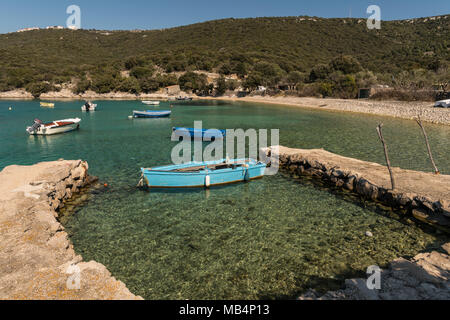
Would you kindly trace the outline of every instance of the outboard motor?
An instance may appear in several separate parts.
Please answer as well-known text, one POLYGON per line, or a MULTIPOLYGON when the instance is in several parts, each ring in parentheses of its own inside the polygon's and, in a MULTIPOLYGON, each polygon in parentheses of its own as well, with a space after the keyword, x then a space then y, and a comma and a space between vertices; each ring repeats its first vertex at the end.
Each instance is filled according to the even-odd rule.
POLYGON ((34 132, 38 131, 42 124, 42 121, 38 119, 35 119, 34 122, 34 124, 30 127, 27 128, 27 130, 31 135, 34 132))

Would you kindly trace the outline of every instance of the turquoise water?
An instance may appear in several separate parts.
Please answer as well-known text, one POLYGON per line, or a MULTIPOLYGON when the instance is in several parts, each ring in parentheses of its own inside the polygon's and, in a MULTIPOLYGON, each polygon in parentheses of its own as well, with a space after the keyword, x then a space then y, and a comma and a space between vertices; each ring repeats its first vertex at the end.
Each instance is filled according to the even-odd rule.
MULTIPOLYGON (((305 148, 323 148, 336 153, 365 160, 384 163, 384 155, 375 130, 376 125, 382 121, 393 165, 411 169, 432 171, 420 129, 414 122, 381 117, 302 109, 292 107, 216 102, 196 102, 174 105, 171 119, 127 119, 133 109, 147 109, 136 101, 97 101, 100 111, 89 114, 80 113, 81 102, 56 102, 56 109, 41 109, 37 101, 0 101, 0 169, 11 164, 29 164, 62 158, 88 160, 92 174, 109 184, 108 189, 88 192, 86 203, 63 220, 77 251, 87 260, 95 260, 106 265, 113 275, 126 283, 130 290, 148 299, 248 299, 293 297, 310 286, 323 290, 334 289, 349 275, 361 274, 371 264, 384 265, 393 258, 415 254, 424 249, 438 246, 442 237, 401 220, 393 213, 340 194, 334 194, 307 181, 296 181, 282 174, 256 181, 206 190, 158 191, 144 192, 135 187, 139 179, 139 168, 170 163, 171 148, 177 143, 170 141, 171 127, 176 126, 193 126, 194 120, 203 120, 204 128, 279 128, 281 145, 305 148), (80 131, 62 135, 45 137, 30 137, 24 130, 36 118, 46 121, 80 116, 82 120, 80 131), (371 239, 363 234, 369 230, 375 235, 371 239)), ((436 163, 443 174, 450 174, 450 127, 426 124, 436 163)), ((166 102, 156 109, 170 108, 166 102)))

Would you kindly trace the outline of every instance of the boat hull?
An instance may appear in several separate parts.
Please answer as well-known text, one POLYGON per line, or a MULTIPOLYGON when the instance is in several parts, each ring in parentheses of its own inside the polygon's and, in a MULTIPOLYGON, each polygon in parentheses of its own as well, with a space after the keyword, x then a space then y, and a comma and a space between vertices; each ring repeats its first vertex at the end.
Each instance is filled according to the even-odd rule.
POLYGON ((70 123, 65 125, 59 126, 47 126, 43 125, 36 130, 32 132, 27 132, 31 135, 51 135, 60 134, 73 131, 79 129, 81 119, 70 119, 68 120, 62 120, 56 121, 53 123, 60 122, 72 122, 70 123))
POLYGON ((448 99, 446 100, 436 101, 435 106, 436 107, 446 108, 450 108, 450 99, 448 99))
POLYGON ((171 113, 171 111, 133 111, 133 117, 136 118, 159 118, 170 117, 171 113))
POLYGON ((150 105, 160 105, 160 102, 158 101, 142 101, 143 104, 150 105))
MULTIPOLYGON (((197 188, 217 186, 222 185, 241 182, 262 178, 266 168, 265 164, 255 162, 247 167, 242 167, 230 168, 219 170, 203 170, 196 172, 178 172, 164 171, 167 170, 183 167, 183 166, 169 166, 165 167, 149 169, 142 169, 144 180, 144 185, 151 188, 197 188)), ((218 161, 208 162, 204 164, 220 163, 224 160, 218 161)), ((238 160, 233 160, 230 162, 237 161, 238 160)), ((189 166, 191 164, 188 164, 184 166, 189 166)))

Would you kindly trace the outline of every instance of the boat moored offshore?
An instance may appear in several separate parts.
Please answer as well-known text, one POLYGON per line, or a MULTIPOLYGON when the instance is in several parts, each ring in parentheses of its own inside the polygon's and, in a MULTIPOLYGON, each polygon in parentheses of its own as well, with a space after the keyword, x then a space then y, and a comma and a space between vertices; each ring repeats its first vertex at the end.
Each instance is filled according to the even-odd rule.
POLYGON ((192 101, 193 99, 194 98, 190 97, 185 96, 185 97, 180 96, 175 99, 178 101, 192 101))
POLYGON ((91 102, 86 102, 81 108, 82 111, 88 112, 92 111, 96 111, 97 105, 98 104, 94 104, 91 102))
POLYGON ((71 119, 59 120, 47 123, 43 123, 41 120, 37 119, 34 120, 34 124, 26 129, 30 135, 50 135, 68 132, 79 129, 81 119, 75 118, 76 119, 71 119))
POLYGON ((160 105, 160 101, 142 101, 143 104, 150 105, 160 105))
POLYGON ((156 111, 146 110, 148 111, 133 111, 133 118, 159 118, 168 117, 171 115, 171 111, 170 110, 156 111))
POLYGON ((253 159, 241 159, 229 160, 224 159, 220 160, 203 162, 194 162, 178 165, 172 165, 150 168, 141 168, 142 176, 141 185, 152 188, 181 188, 208 187, 252 180, 263 177, 266 169, 266 164, 257 161, 253 159))

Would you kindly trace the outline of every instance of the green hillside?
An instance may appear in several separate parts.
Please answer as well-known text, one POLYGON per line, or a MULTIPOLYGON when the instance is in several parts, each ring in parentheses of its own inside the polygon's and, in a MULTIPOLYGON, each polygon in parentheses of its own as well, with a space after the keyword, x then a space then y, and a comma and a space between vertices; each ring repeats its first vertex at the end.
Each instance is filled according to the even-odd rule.
MULTIPOLYGON (((122 88, 129 91, 151 91, 161 86, 178 82, 172 77, 164 76, 164 72, 203 70, 225 74, 236 73, 243 79, 255 72, 255 82, 263 82, 259 77, 272 78, 262 84, 269 86, 286 81, 289 74, 296 70, 299 81, 308 82, 311 70, 319 64, 328 64, 335 58, 342 55, 354 57, 361 64, 361 70, 371 71, 386 79, 393 75, 414 70, 437 71, 448 65, 450 58, 450 20, 448 16, 400 21, 382 22, 382 30, 368 30, 364 19, 331 19, 304 17, 229 19, 213 21, 169 29, 147 31, 41 30, 0 35, 0 91, 21 87, 33 87, 45 91, 52 85, 69 81, 74 78, 80 79, 80 92, 89 87, 99 92, 122 88), (130 68, 132 78, 122 79, 118 72, 130 68)), ((186 83, 195 86, 191 82, 200 81, 200 87, 205 79, 187 79, 186 83)))

